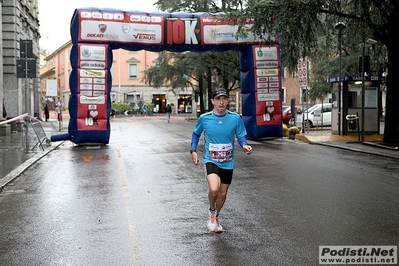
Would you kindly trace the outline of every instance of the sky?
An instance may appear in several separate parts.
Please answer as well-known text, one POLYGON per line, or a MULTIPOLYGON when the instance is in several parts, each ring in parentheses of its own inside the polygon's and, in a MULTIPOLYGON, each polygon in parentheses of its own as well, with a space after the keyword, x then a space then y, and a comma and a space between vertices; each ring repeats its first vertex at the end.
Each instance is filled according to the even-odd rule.
POLYGON ((49 0, 38 0, 39 6, 39 21, 40 25, 39 29, 41 37, 39 43, 41 49, 45 49, 48 53, 52 53, 70 40, 70 22, 75 9, 85 7, 110 8, 114 8, 124 10, 135 10, 149 12, 157 11, 153 4, 157 0, 137 0, 133 1, 123 0, 49 0))

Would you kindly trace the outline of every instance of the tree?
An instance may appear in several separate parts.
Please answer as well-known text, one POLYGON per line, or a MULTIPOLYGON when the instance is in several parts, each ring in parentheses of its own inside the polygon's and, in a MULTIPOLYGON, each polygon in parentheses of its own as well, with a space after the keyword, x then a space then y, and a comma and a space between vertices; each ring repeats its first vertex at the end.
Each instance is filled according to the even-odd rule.
MULTIPOLYGON (((342 46, 348 55, 359 50, 359 45, 369 38, 379 41, 374 49, 382 55, 386 51, 385 62, 376 62, 379 67, 375 71, 387 71, 386 85, 387 93, 385 128, 383 142, 388 145, 397 145, 399 140, 399 90, 395 87, 399 79, 399 51, 397 47, 397 37, 399 33, 399 2, 395 0, 343 0, 332 1, 310 0, 279 0, 257 1, 250 0, 243 2, 244 9, 230 12, 228 15, 236 18, 238 23, 242 24, 249 19, 254 19, 253 31, 260 36, 279 34, 280 38, 281 51, 284 63, 292 68, 296 67, 297 59, 307 56, 311 56, 319 47, 318 41, 320 36, 325 36, 327 45, 330 49, 330 58, 334 58, 333 49, 336 45, 335 40, 334 25, 340 20, 347 25, 345 41, 342 46)), ((353 62, 347 65, 346 71, 354 66, 353 62)))
MULTIPOLYGON (((181 56, 175 53, 170 53, 169 66, 164 65, 165 61, 160 60, 159 71, 150 68, 143 74, 148 75, 147 80, 151 82, 157 79, 166 83, 156 83, 150 84, 156 87, 165 84, 170 84, 173 90, 180 87, 181 89, 188 85, 192 87, 194 91, 198 93, 200 100, 200 107, 201 113, 213 109, 211 102, 212 91, 217 87, 224 87, 229 91, 238 87, 240 78, 239 63, 239 59, 238 52, 231 51, 225 52, 208 52, 200 53, 188 52, 181 56), (181 77, 183 72, 187 82, 171 82, 175 80, 179 78, 170 78, 176 76, 181 77), (205 91, 207 91, 208 99, 208 108, 203 107, 205 91), (161 71, 168 68, 169 72, 161 71), (171 67, 172 64, 177 67, 171 67)), ((205 0, 184 1, 168 0, 159 0, 154 4, 160 10, 167 12, 176 12, 180 11, 192 13, 199 12, 207 12, 212 13, 234 9, 234 11, 241 1, 227 1, 217 2, 205 0)))
POLYGON ((167 85, 174 93, 177 89, 186 90, 188 86, 199 95, 200 109, 201 113, 212 109, 210 98, 213 90, 217 87, 223 87, 230 90, 238 86, 240 76, 239 69, 239 60, 237 52, 230 51, 226 52, 205 52, 201 53, 193 52, 178 53, 168 52, 161 52, 157 60, 157 64, 144 71, 144 81, 150 85, 157 88, 167 85), (208 95, 208 108, 204 107, 204 95, 208 95))

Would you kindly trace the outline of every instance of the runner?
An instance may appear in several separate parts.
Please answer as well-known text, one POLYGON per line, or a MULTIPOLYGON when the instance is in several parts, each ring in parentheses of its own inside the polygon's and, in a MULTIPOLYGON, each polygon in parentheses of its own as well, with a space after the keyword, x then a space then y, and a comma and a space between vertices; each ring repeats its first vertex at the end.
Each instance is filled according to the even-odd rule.
POLYGON ((204 153, 203 158, 206 168, 208 186, 209 212, 209 219, 206 225, 210 231, 219 233, 223 232, 223 228, 220 223, 219 216, 222 208, 226 200, 227 193, 233 177, 234 161, 234 142, 236 137, 244 152, 248 155, 252 153, 252 147, 247 144, 246 137, 247 132, 240 116, 236 113, 226 110, 230 99, 227 90, 223 88, 219 88, 214 91, 211 101, 214 107, 213 111, 208 112, 200 116, 193 130, 190 153, 192 157, 192 160, 195 165, 201 164, 198 158, 197 148, 201 134, 204 132, 204 153))

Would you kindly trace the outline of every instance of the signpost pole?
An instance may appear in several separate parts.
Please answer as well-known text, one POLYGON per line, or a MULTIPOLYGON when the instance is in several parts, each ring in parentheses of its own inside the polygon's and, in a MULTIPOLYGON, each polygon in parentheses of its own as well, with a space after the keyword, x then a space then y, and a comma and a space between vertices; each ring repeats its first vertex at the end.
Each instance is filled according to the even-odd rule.
MULTIPOLYGON (((28 88, 28 46, 28 42, 26 41, 24 42, 25 58, 25 113, 29 114, 29 109, 28 88)), ((25 152, 29 152, 29 142, 28 133, 29 117, 27 116, 25 116, 25 135, 26 145, 25 152)))
MULTIPOLYGON (((302 100, 301 98, 302 106, 302 110, 304 110, 304 102, 306 102, 306 107, 308 107, 308 63, 306 59, 307 58, 303 58, 298 60, 298 73, 299 83, 300 89, 302 93, 302 100), (305 95, 303 95, 304 90, 305 91, 305 95)), ((308 128, 306 127, 305 118, 305 114, 306 113, 302 112, 302 131, 304 134, 306 128, 307 132, 309 132, 308 128)))

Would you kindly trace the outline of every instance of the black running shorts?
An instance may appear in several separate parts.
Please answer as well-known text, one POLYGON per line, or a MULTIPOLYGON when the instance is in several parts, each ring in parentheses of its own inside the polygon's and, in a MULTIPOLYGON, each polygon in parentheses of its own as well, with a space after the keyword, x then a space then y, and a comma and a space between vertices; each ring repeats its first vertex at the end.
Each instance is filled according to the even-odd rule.
POLYGON ((206 162, 206 167, 207 175, 214 173, 218 175, 220 177, 221 181, 221 183, 230 185, 232 181, 233 174, 233 170, 231 169, 223 169, 218 167, 218 166, 213 163, 208 162, 207 164, 206 162))

